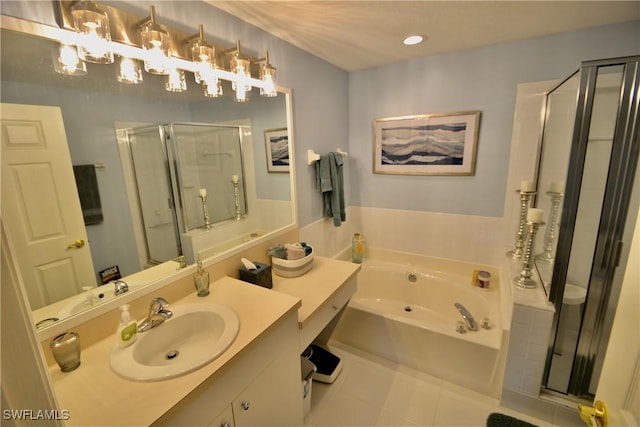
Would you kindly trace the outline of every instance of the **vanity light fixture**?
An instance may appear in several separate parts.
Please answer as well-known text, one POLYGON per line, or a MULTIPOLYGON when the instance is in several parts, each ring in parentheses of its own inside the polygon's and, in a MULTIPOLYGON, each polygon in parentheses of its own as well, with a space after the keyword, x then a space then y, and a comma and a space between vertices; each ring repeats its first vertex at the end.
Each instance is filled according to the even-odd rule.
POLYGON ((79 37, 78 54, 82 60, 95 63, 106 64, 110 64, 114 62, 114 55, 110 48, 111 34, 108 15, 91 0, 81 0, 72 6, 71 13, 75 30, 79 37))
POLYGON ((165 90, 172 92, 182 92, 186 90, 186 80, 184 71, 174 67, 170 68, 165 85, 165 90))
POLYGON ((217 67, 215 56, 215 48, 205 40, 203 25, 199 25, 199 33, 187 39, 187 43, 191 45, 190 51, 191 57, 197 68, 194 73, 194 77, 197 84, 202 84, 205 96, 210 97, 217 97, 222 95, 222 86, 216 71, 217 67))
POLYGON ((72 45, 64 43, 60 43, 53 55, 54 69, 57 73, 74 76, 87 75, 86 63, 80 59, 76 47, 72 45))
POLYGON ((191 54, 191 58, 198 67, 200 69, 194 73, 196 83, 200 84, 203 79, 203 75, 206 75, 210 69, 214 69, 216 65, 215 58, 215 49, 212 45, 208 43, 204 37, 204 32, 203 25, 199 25, 199 33, 186 40, 191 46, 190 50, 191 54))
POLYGON ((121 83, 136 84, 142 82, 141 63, 148 73, 167 76, 164 89, 178 92, 186 90, 185 72, 193 73, 196 82, 202 85, 205 97, 216 97, 222 95, 222 80, 229 81, 235 93, 235 101, 246 102, 253 87, 259 88, 263 97, 277 96, 276 78, 276 68, 271 65, 268 53, 260 59, 244 55, 240 49, 240 41, 236 41, 236 48, 227 49, 206 41, 202 24, 197 35, 190 36, 186 33, 157 23, 155 7, 151 5, 149 16, 143 19, 109 5, 100 4, 92 0, 53 0, 57 8, 55 16, 60 28, 50 33, 50 38, 64 45, 54 56, 55 70, 66 75, 86 75, 86 63, 77 57, 80 51, 89 62, 110 63, 117 59, 117 78, 121 83))
POLYGON ((250 60, 241 54, 240 41, 237 39, 236 48, 228 51, 225 53, 230 57, 229 64, 231 73, 235 74, 234 78, 232 81, 232 88, 235 92, 235 101, 240 102, 246 102, 248 99, 248 94, 251 90, 252 86, 250 81, 251 77, 250 64, 251 66, 250 60))
POLYGON ((259 76, 260 80, 264 83, 264 86, 260 88, 260 94, 265 97, 272 97, 277 96, 276 81, 276 69, 269 62, 269 54, 267 50, 264 58, 260 59, 255 62, 259 63, 259 76))
POLYGON ((410 35, 403 40, 403 44, 408 46, 415 45, 422 43, 425 39, 425 37, 421 35, 410 35))
POLYGON ((218 97, 223 95, 223 92, 222 85, 219 79, 216 78, 214 82, 210 84, 205 81, 203 81, 203 87, 204 95, 207 97, 218 97))
POLYGON ((170 60, 170 38, 169 33, 157 24, 155 18, 155 8, 152 4, 150 7, 150 16, 139 23, 142 47, 146 51, 147 55, 145 62, 145 70, 151 74, 164 75, 169 74, 170 68, 169 62, 170 60))
POLYGON ((130 58, 117 56, 117 60, 118 70, 117 80, 122 83, 131 84, 139 84, 143 82, 143 79, 140 61, 130 58))

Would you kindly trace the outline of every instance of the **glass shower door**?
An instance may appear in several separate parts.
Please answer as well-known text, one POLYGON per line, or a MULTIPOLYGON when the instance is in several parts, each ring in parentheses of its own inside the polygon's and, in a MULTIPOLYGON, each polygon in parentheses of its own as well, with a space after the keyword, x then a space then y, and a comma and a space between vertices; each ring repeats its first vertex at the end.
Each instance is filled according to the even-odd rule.
POLYGON ((621 275, 615 272, 620 263, 627 215, 630 208, 638 209, 630 202, 638 159, 638 100, 634 97, 638 90, 638 60, 632 58, 627 60, 593 61, 583 66, 580 73, 580 86, 577 95, 577 111, 569 161, 556 258, 554 263, 550 299, 556 307, 555 332, 548 358, 545 385, 546 389, 587 399, 593 398, 599 378, 599 371, 603 361, 621 284, 621 275))

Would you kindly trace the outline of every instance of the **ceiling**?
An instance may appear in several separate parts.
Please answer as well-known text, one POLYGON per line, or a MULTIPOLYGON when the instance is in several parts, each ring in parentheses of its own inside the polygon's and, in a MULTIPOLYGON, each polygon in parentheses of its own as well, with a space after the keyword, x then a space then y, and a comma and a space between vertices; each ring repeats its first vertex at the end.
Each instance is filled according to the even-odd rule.
POLYGON ((298 0, 294 1, 263 0, 228 1, 207 0, 210 4, 266 31, 347 71, 355 71, 411 59, 584 28, 640 19, 640 1, 379 1, 298 0), (426 41, 416 46, 405 46, 401 43, 406 35, 419 34, 427 37, 426 41))

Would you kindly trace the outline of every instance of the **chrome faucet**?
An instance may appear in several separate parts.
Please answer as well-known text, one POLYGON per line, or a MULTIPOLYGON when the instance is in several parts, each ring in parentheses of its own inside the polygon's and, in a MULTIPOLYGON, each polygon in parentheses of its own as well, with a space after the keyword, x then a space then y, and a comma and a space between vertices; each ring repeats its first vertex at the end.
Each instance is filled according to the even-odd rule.
POLYGON ((147 331, 161 324, 166 320, 172 317, 172 312, 166 309, 170 305, 163 297, 158 297, 153 299, 151 303, 148 317, 141 322, 137 329, 139 333, 147 331))
POLYGON ((478 324, 474 317, 471 314, 461 303, 457 302, 454 304, 456 308, 460 313, 466 324, 468 329, 472 331, 477 331, 478 329, 478 324))
POLYGON ((128 292, 129 288, 127 283, 121 280, 118 280, 112 283, 114 283, 114 295, 118 296, 127 292, 128 292))

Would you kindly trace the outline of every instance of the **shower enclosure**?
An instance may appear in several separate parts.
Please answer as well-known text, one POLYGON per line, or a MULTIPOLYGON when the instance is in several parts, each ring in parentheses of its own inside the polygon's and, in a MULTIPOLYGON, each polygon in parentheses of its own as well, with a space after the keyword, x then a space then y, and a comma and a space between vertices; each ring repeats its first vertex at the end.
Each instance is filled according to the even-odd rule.
POLYGON ((130 129, 126 131, 146 244, 147 264, 152 265, 174 259, 183 254, 181 236, 192 230, 229 220, 239 221, 247 212, 241 132, 238 126, 184 123, 171 123, 130 129))
MULTIPOLYGON (((617 267, 626 265, 630 238, 637 217, 639 194, 637 171, 639 146, 639 108, 640 56, 585 62, 580 69, 548 93, 547 97, 542 147, 539 161, 536 205, 548 212, 553 208, 554 196, 559 204, 557 239, 550 247, 551 259, 537 258, 536 264, 550 299, 556 309, 543 386, 548 390, 581 399, 592 400, 596 390, 615 312, 624 270, 617 267)), ((541 233, 536 247, 542 248, 554 235, 541 233)))

